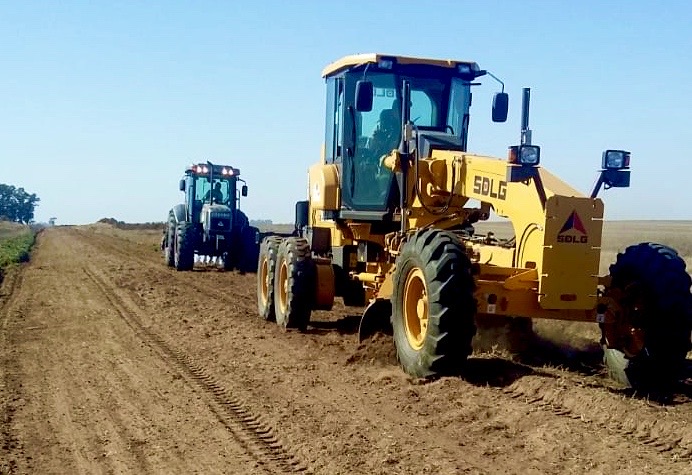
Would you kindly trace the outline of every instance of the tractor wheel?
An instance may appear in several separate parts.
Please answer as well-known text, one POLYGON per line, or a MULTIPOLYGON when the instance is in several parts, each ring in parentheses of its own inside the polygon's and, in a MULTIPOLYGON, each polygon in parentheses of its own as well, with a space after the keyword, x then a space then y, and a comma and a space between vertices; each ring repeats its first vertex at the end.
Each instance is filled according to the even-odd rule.
POLYGON ((235 267, 235 263, 233 257, 233 253, 229 251, 225 251, 222 256, 223 262, 223 269, 226 271, 232 271, 235 267))
POLYGON ((684 368, 686 355, 690 348, 690 334, 692 327, 692 295, 690 291, 691 281, 690 275, 685 271, 685 263, 673 249, 663 245, 651 243, 641 243, 629 247, 617 256, 616 262, 610 266, 611 284, 606 292, 617 296, 622 309, 622 326, 630 331, 620 332, 619 341, 607 341, 613 348, 605 348, 604 361, 612 378, 635 389, 663 394, 669 392, 672 386, 681 375, 684 368))
POLYGON ((164 257, 167 267, 175 267, 175 242, 176 226, 174 217, 170 216, 166 225, 166 231, 164 253, 164 257))
POLYGON ((260 316, 266 320, 271 321, 275 320, 274 300, 275 296, 274 291, 274 283, 278 249, 282 239, 277 236, 271 236, 264 239, 260 245, 257 272, 257 285, 258 309, 260 316))
POLYGON ((259 231, 256 227, 248 226, 241 231, 240 250, 241 255, 239 265, 239 270, 243 273, 256 271, 258 268, 258 262, 259 246, 257 243, 257 238, 259 231))
POLYGON ((415 377, 429 377, 457 372, 472 350, 471 342, 475 332, 474 318, 476 310, 471 264, 455 234, 438 230, 424 230, 417 233, 403 245, 397 261, 393 278, 392 315, 392 325, 398 360, 408 374, 415 377))
POLYGON ((194 226, 192 223, 182 222, 177 224, 175 240, 174 267, 179 271, 192 270, 194 263, 194 238, 195 240, 194 226))
POLYGON ((314 297, 314 267, 311 257, 310 246, 305 238, 289 237, 282 242, 278 250, 274 285, 275 293, 275 312, 277 324, 283 328, 295 328, 304 331, 308 325, 314 297))

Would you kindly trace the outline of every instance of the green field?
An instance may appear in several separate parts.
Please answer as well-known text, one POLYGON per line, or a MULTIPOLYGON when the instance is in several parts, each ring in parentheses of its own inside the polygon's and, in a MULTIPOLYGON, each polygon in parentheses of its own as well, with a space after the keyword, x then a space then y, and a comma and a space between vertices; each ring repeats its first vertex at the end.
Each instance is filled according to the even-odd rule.
POLYGON ((4 270, 10 265, 21 262, 27 261, 29 257, 29 252, 34 242, 35 232, 28 226, 15 223, 0 221, 0 280, 4 270))

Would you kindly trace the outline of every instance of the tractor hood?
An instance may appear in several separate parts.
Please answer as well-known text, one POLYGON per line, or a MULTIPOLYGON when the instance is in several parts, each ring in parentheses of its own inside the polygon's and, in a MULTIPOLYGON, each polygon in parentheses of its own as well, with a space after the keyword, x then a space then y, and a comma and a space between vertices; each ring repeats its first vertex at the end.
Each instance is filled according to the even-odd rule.
POLYGON ((230 207, 226 205, 205 203, 202 208, 200 219, 204 229, 207 232, 229 232, 232 228, 233 213, 230 207))

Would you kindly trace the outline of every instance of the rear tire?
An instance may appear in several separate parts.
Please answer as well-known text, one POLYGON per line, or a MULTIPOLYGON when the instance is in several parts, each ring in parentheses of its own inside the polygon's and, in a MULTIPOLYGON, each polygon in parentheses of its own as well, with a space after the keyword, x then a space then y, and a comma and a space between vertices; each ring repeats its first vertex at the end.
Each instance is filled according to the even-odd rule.
POLYGON ((626 325, 643 333, 643 348, 636 354, 626 354, 626 345, 620 348, 605 348, 604 361, 612 378, 625 385, 648 392, 663 393, 669 392, 684 370, 686 355, 690 348, 690 332, 692 328, 692 295, 690 291, 691 281, 690 275, 685 271, 685 263, 672 248, 663 245, 651 243, 641 243, 629 247, 617 256, 616 262, 610 266, 611 284, 610 290, 621 294, 620 303, 626 325))
POLYGON ((164 258, 167 266, 170 267, 175 267, 175 249, 176 229, 175 218, 172 216, 170 216, 166 225, 166 232, 164 254, 164 258))
POLYGON ((234 268, 234 262, 231 251, 226 251, 223 255, 223 269, 226 271, 232 271, 234 268))
POLYGON ((310 246, 305 238, 289 237, 282 242, 278 250, 274 283, 275 295, 274 305, 277 324, 284 329, 291 328, 296 328, 302 331, 306 329, 309 321, 314 299, 314 267, 311 257, 310 246))
POLYGON ((275 298, 274 287, 275 273, 278 249, 282 240, 279 236, 271 236, 264 239, 261 244, 259 250, 259 255, 257 267, 257 287, 258 309, 260 316, 267 321, 275 321, 275 317, 274 298, 275 298))
POLYGON ((458 372, 461 365, 472 352, 471 342, 475 332, 474 318, 476 310, 471 262, 464 252, 460 242, 454 234, 438 230, 424 230, 415 234, 402 247, 393 277, 392 324, 398 359, 405 372, 414 377, 430 377, 458 372))
POLYGON ((176 270, 181 271, 192 270, 194 263, 194 238, 195 240, 194 226, 192 223, 182 222, 177 225, 176 231, 175 244, 174 263, 176 270))
POLYGON ((259 245, 257 242, 257 237, 259 232, 258 228, 252 226, 248 226, 243 228, 239 245, 241 255, 239 265, 239 270, 244 273, 249 272, 254 272, 258 269, 259 245))

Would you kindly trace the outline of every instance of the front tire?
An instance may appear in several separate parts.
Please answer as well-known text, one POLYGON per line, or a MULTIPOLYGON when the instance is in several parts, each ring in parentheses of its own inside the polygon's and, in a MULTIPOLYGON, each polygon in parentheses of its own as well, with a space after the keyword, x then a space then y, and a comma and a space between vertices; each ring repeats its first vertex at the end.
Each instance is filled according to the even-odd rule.
POLYGON ((476 302, 474 298, 474 283, 470 261, 456 236, 452 233, 438 230, 424 230, 415 234, 403 245, 397 261, 393 279, 394 290, 392 298, 392 324, 398 359, 405 372, 414 377, 429 377, 454 373, 472 352, 471 342, 475 332, 474 318, 476 311, 476 302))
POLYGON ((284 329, 291 328, 296 328, 302 331, 306 329, 309 321, 314 299, 314 267, 311 257, 310 246, 305 238, 289 237, 282 242, 278 250, 274 285, 275 293, 275 312, 277 324, 284 329))
POLYGON ((194 263, 194 246, 195 242, 194 223, 182 222, 177 225, 176 231, 175 244, 174 263, 176 270, 181 271, 192 270, 194 263))
POLYGON ((269 236, 261 242, 257 267, 257 287, 258 309, 260 316, 267 321, 275 321, 275 304, 274 306, 275 295, 274 284, 278 249, 282 240, 279 236, 269 236))
POLYGON ((671 247, 652 243, 641 243, 629 247, 617 256, 616 262, 610 266, 611 284, 607 291, 613 295, 617 295, 622 311, 620 316, 622 327, 630 329, 628 333, 620 332, 617 341, 607 341, 604 357, 605 363, 612 378, 625 385, 648 392, 669 392, 673 385, 681 375, 684 368, 686 355, 690 348, 690 332, 692 328, 692 295, 690 291, 691 281, 690 275, 685 271, 685 263, 671 247))

